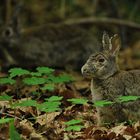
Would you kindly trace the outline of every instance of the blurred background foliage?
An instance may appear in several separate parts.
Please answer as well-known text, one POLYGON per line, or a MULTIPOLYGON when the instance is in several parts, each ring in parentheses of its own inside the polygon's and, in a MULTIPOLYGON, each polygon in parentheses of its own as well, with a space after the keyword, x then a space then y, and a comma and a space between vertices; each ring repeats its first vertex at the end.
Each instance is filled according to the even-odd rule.
MULTIPOLYGON (((42 26, 46 24, 62 24, 64 23, 72 25, 77 24, 83 28, 90 29, 91 32, 94 32, 95 38, 101 38, 102 33, 104 30, 108 31, 111 35, 117 33, 121 36, 123 49, 130 47, 135 49, 136 53, 140 52, 140 0, 103 0, 48 0, 0 0, 0 25, 2 26, 7 23, 10 19, 17 3, 21 3, 20 22, 21 27, 25 30, 28 30, 33 27, 42 26)), ((130 53, 131 50, 128 50, 125 54, 130 53)))

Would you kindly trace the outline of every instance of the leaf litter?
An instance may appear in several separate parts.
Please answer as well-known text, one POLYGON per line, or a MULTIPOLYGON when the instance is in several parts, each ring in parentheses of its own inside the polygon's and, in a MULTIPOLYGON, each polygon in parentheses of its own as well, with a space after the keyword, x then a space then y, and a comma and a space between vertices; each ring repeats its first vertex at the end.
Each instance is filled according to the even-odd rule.
MULTIPOLYGON (((89 139, 94 140, 140 140, 140 122, 136 122, 132 124, 125 124, 123 123, 114 125, 107 127, 98 127, 96 124, 96 111, 95 107, 87 102, 87 100, 80 101, 78 100, 71 100, 72 98, 76 99, 83 98, 90 100, 91 98, 89 90, 90 81, 81 77, 77 74, 78 79, 73 82, 67 83, 61 83, 56 85, 55 90, 41 90, 38 85, 34 85, 30 87, 26 86, 22 86, 19 88, 15 86, 12 88, 10 84, 5 88, 4 86, 0 86, 1 94, 5 94, 5 99, 11 100, 10 102, 3 99, 0 102, 0 118, 14 118, 15 120, 14 125, 21 138, 25 140, 31 139, 46 140, 76 140, 74 139, 81 140, 89 139), (47 99, 46 101, 55 102, 62 100, 62 104, 60 106, 61 110, 57 110, 52 112, 45 112, 37 109, 35 103, 41 104, 42 103, 47 99), (72 124, 68 126, 67 122, 73 121, 78 120, 76 124, 72 124), (11 103, 12 104, 16 102, 17 103, 15 108, 10 108, 11 103), (32 92, 42 93, 38 95, 31 95, 32 92), (78 102, 80 104, 74 104, 69 101, 78 102), (11 96, 13 97, 12 101, 7 95, 11 96), (33 102, 23 102, 28 100, 33 102), (18 104, 22 104, 22 106, 18 107, 18 104), (38 101, 34 102, 35 98, 38 101)), ((10 125, 7 123, 0 125, 0 139, 4 140, 9 138, 9 133, 10 125)))

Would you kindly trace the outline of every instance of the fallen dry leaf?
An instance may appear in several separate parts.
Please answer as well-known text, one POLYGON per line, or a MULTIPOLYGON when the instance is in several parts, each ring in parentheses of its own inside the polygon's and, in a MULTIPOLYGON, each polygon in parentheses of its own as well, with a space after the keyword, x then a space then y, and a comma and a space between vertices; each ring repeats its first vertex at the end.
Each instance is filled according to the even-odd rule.
POLYGON ((51 124, 49 123, 53 123, 52 122, 55 118, 57 116, 61 113, 59 112, 52 112, 50 113, 46 113, 43 115, 39 115, 41 116, 36 117, 36 123, 39 123, 41 125, 45 125, 49 126, 51 124))
POLYGON ((18 128, 18 130, 19 128, 23 136, 24 134, 27 138, 28 137, 34 132, 35 132, 35 129, 33 128, 33 124, 27 120, 22 120, 24 121, 20 121, 18 128))

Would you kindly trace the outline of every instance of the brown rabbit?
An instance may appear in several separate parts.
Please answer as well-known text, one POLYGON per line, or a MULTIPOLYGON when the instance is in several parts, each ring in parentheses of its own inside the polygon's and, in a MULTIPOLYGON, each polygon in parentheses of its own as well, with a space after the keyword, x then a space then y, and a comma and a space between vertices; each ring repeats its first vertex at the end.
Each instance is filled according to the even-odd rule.
POLYGON ((101 52, 91 55, 81 70, 83 75, 84 76, 92 79, 91 82, 91 87, 92 97, 93 101, 103 100, 107 100, 115 102, 116 103, 108 106, 101 107, 97 107, 97 121, 99 125, 104 124, 102 123, 119 122, 130 120, 140 120, 140 101, 138 100, 133 102, 121 103, 116 102, 116 98, 127 95, 127 96, 132 95, 140 96, 140 70, 122 71, 120 70, 118 65, 117 63, 118 55, 120 48, 120 40, 117 34, 112 37, 110 39, 107 33, 103 33, 102 43, 103 45, 103 49, 101 52))
POLYGON ((3 63, 9 65, 14 64, 17 66, 29 67, 44 66, 48 66, 61 68, 65 68, 66 66, 70 66, 74 69, 79 69, 83 65, 85 60, 87 59, 91 52, 99 51, 99 47, 95 47, 98 45, 96 45, 98 41, 94 38, 92 33, 90 33, 85 29, 81 27, 61 24, 49 25, 44 26, 40 27, 37 27, 37 29, 30 33, 26 34, 22 32, 21 28, 19 28, 19 7, 17 11, 16 8, 14 14, 13 12, 13 17, 9 23, 1 32, 0 30, 0 54, 1 57, 2 55, 5 60, 6 59, 3 63), (7 57, 5 58, 4 57, 5 55, 7 57))

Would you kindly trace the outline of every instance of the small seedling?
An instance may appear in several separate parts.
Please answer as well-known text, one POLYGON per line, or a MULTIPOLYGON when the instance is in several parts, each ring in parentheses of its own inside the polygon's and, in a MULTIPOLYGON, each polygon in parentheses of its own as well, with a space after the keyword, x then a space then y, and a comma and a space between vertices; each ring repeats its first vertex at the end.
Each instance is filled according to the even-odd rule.
POLYGON ((14 118, 4 118, 0 119, 0 126, 2 124, 9 123, 10 128, 9 126, 9 128, 10 140, 21 140, 20 136, 16 129, 14 125, 14 118))
POLYGON ((82 123, 82 120, 78 120, 72 119, 74 120, 71 120, 67 122, 65 122, 65 125, 67 125, 66 129, 64 130, 69 131, 79 131, 83 128, 85 127, 83 125, 79 125, 79 123, 82 123))
POLYGON ((125 102, 134 101, 140 98, 140 96, 122 96, 118 98, 119 102, 122 102, 120 103, 125 102))
POLYGON ((26 70, 27 69, 17 68, 13 68, 8 71, 10 73, 9 77, 12 78, 17 77, 15 76, 20 76, 30 74, 30 71, 26 70))
POLYGON ((7 84, 8 86, 8 84, 12 85, 16 83, 16 81, 10 78, 3 77, 1 78, 0 79, 0 84, 4 85, 7 84))
POLYGON ((73 103, 71 104, 80 104, 84 105, 87 104, 88 100, 87 99, 79 98, 74 98, 66 100, 73 103))
POLYGON ((96 106, 100 107, 103 107, 108 105, 112 105, 114 102, 103 100, 99 100, 101 101, 96 101, 94 102, 94 106, 98 107, 96 106))

